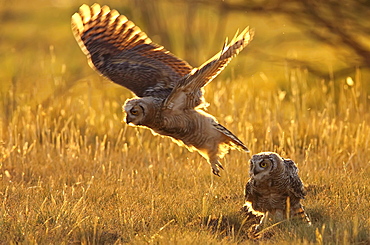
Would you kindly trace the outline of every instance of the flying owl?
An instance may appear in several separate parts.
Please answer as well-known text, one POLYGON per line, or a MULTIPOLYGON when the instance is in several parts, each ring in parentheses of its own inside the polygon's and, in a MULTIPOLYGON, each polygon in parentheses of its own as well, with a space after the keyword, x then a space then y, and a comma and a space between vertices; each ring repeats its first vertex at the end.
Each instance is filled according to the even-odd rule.
POLYGON ((123 108, 126 114, 126 123, 131 125, 149 128, 154 133, 170 137, 175 141, 184 145, 190 150, 196 150, 208 160, 214 174, 219 176, 219 168, 223 169, 219 159, 231 149, 236 148, 240 150, 248 151, 247 147, 236 136, 223 126, 212 116, 203 110, 206 104, 203 97, 203 87, 213 80, 242 49, 249 44, 253 36, 253 32, 247 28, 238 35, 237 34, 229 44, 226 41, 221 51, 198 68, 194 68, 159 45, 152 42, 149 37, 124 16, 106 6, 94 4, 90 7, 84 4, 80 7, 79 12, 74 14, 71 21, 73 33, 81 49, 87 56, 90 66, 115 83, 123 86, 132 91, 137 97, 126 100, 123 108))
POLYGON ((244 205, 248 210, 250 212, 255 213, 255 212, 264 214, 259 225, 255 226, 255 231, 259 231, 266 220, 267 216, 275 222, 280 221, 288 217, 291 218, 297 216, 299 216, 311 225, 311 222, 304 210, 300 201, 306 196, 303 184, 298 175, 298 169, 295 163, 289 159, 284 159, 276 153, 272 152, 263 152, 252 156, 250 163, 250 172, 249 170, 250 179, 246 185, 245 192, 246 203, 244 205))

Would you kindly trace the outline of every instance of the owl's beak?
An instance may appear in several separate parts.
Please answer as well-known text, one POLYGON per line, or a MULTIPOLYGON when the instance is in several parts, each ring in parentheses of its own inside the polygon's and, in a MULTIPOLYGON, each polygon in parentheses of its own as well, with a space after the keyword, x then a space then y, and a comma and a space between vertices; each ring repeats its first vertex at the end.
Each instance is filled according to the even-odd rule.
POLYGON ((128 124, 132 122, 127 116, 125 122, 126 120, 126 124, 128 124))
POLYGON ((257 175, 259 172, 255 166, 253 166, 252 171, 254 175, 257 175))

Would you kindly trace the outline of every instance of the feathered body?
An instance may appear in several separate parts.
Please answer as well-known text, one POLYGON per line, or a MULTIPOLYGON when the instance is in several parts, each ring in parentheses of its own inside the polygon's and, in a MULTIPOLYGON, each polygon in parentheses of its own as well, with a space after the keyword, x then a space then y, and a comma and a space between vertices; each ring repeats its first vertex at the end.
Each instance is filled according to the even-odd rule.
POLYGON ((206 158, 211 165, 214 174, 219 175, 219 167, 223 168, 219 160, 227 151, 230 147, 248 151, 247 147, 233 134, 217 122, 214 117, 204 112, 201 108, 204 104, 203 87, 213 80, 240 51, 252 41, 253 33, 247 28, 233 39, 229 44, 226 43, 221 51, 198 68, 193 68, 186 62, 175 56, 159 45, 154 43, 132 22, 115 10, 111 10, 106 6, 95 4, 90 7, 86 5, 81 6, 79 12, 72 15, 72 28, 74 35, 82 50, 87 55, 90 66, 114 82, 131 90, 137 97, 126 101, 123 107, 126 114, 126 122, 138 126, 144 126, 161 135, 168 136, 183 143, 191 149, 196 149, 206 158))
POLYGON ((245 195, 246 201, 245 206, 252 212, 257 212, 265 214, 260 223, 265 222, 264 218, 269 214, 270 218, 276 221, 279 221, 289 217, 299 216, 306 220, 310 225, 311 223, 304 210, 301 201, 306 195, 303 184, 298 175, 298 169, 295 163, 289 159, 284 159, 274 152, 263 152, 252 156, 250 163, 250 169, 249 173, 250 177, 245 189, 245 195))
MULTIPOLYGON (((210 155, 212 152, 206 149, 217 149, 218 145, 226 144, 231 146, 238 145, 242 147, 242 143, 228 130, 217 122, 215 118, 201 110, 193 109, 189 109, 180 114, 174 114, 172 110, 162 110, 161 101, 156 98, 150 97, 146 97, 141 99, 132 99, 126 102, 124 109, 127 113, 133 109, 137 108, 142 110, 143 112, 136 116, 131 113, 128 113, 126 118, 126 122, 135 124, 135 125, 148 127, 158 134, 171 137, 182 142, 184 144, 191 149, 195 148, 210 155), (153 117, 149 117, 145 116, 141 117, 138 115, 144 115, 144 112, 155 113, 153 117)), ((221 151, 216 153, 225 153, 221 151)))

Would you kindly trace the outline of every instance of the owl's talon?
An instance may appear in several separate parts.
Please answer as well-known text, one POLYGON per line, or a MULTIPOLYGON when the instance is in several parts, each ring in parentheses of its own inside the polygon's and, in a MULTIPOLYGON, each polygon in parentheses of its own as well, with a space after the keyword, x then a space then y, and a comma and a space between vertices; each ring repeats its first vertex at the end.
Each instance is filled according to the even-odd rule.
POLYGON ((223 170, 224 170, 224 169, 220 162, 216 161, 212 161, 211 164, 212 172, 213 174, 218 176, 221 177, 219 173, 220 173, 220 172, 219 168, 223 170))
POLYGON ((257 240, 261 238, 261 234, 259 232, 259 227, 258 229, 259 225, 258 224, 254 224, 248 229, 248 233, 247 233, 249 238, 253 240, 257 240))
POLYGON ((217 176, 220 177, 221 177, 219 173, 220 171, 217 169, 212 169, 212 173, 217 176))
POLYGON ((254 228, 254 232, 257 233, 261 231, 262 229, 261 224, 257 224, 254 228))

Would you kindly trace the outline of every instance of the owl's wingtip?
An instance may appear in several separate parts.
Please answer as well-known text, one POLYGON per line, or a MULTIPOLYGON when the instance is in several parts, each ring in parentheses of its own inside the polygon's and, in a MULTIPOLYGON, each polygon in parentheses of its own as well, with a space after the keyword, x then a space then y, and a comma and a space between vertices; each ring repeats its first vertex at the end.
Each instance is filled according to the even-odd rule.
POLYGON ((250 151, 245 145, 241 145, 241 149, 247 153, 250 153, 250 151))

